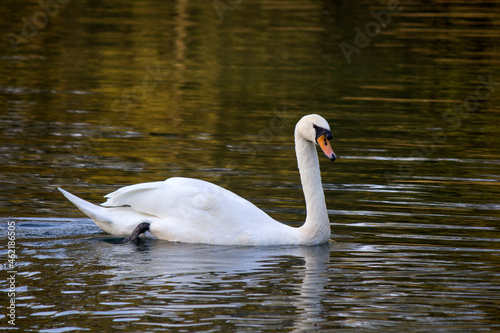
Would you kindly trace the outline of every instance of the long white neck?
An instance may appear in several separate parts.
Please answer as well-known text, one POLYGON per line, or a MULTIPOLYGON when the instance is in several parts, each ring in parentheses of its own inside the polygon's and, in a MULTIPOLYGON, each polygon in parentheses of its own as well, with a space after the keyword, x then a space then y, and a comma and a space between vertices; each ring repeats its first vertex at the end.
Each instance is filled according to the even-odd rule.
POLYGON ((314 143, 304 138, 296 133, 295 138, 295 146, 299 171, 306 204, 306 210, 307 214, 305 223, 299 229, 300 235, 304 242, 310 244, 317 244, 327 242, 330 237, 330 226, 320 174, 319 163, 316 148, 314 143))

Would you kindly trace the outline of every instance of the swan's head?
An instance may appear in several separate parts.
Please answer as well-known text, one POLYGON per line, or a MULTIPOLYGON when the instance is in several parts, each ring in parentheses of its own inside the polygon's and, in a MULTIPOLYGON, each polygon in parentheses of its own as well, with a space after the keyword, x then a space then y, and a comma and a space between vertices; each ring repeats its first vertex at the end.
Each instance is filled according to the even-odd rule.
POLYGON ((330 160, 335 161, 336 156, 332 148, 330 143, 332 136, 328 122, 322 117, 316 114, 310 114, 312 115, 307 115, 300 119, 296 126, 295 131, 295 137, 301 137, 306 140, 313 142, 319 146, 330 160))

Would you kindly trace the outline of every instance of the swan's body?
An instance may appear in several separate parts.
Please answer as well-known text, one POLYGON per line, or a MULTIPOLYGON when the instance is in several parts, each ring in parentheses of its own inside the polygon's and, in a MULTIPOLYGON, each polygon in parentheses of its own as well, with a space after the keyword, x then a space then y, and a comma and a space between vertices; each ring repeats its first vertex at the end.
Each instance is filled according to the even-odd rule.
POLYGON ((321 181, 318 158, 314 144, 318 142, 326 155, 334 161, 335 156, 329 143, 331 135, 328 123, 319 115, 309 115, 302 118, 297 124, 295 130, 295 145, 300 175, 306 201, 307 215, 305 223, 298 228, 288 226, 277 221, 245 199, 221 187, 205 181, 195 179, 175 177, 163 181, 138 184, 124 187, 107 195, 108 200, 101 206, 97 206, 60 189, 64 195, 106 232, 117 235, 129 235, 140 222, 149 222, 149 230, 155 237, 171 241, 225 245, 314 245, 328 242, 330 235, 330 226, 321 181))

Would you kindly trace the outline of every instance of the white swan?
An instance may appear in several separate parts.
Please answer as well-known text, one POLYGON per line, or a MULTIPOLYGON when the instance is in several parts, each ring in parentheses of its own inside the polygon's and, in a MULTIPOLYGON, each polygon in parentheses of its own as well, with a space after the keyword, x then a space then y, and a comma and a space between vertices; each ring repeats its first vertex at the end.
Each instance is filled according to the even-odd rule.
POLYGON ((336 157, 330 145, 332 137, 329 125, 323 117, 314 114, 305 116, 295 126, 295 146, 300 176, 305 197, 307 214, 305 223, 298 228, 285 225, 275 220, 247 200, 221 187, 205 181, 195 179, 175 177, 164 181, 144 183, 123 187, 107 195, 107 201, 100 206, 85 201, 60 188, 59 189, 65 196, 96 223, 102 230, 115 235, 130 235, 126 240, 135 239, 144 231, 149 230, 153 236, 165 240, 192 243, 202 243, 218 245, 315 245, 328 242, 330 237, 330 227, 321 180, 318 158, 314 144, 319 145, 328 158, 334 161, 336 157))

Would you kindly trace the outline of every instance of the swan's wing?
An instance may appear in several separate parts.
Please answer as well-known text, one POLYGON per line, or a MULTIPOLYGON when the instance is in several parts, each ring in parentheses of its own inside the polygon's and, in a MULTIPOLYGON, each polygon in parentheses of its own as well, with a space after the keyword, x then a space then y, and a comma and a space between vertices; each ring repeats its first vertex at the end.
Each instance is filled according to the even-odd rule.
POLYGON ((231 221, 241 223, 255 221, 255 223, 264 222, 271 219, 267 214, 248 201, 221 187, 201 180, 186 178, 174 177, 161 182, 142 183, 121 188, 107 195, 108 200, 102 205, 107 206, 130 206, 133 210, 166 219, 173 218, 189 221, 198 221, 203 220, 208 223, 212 219, 220 222, 231 221))
POLYGON ((144 217, 150 223, 150 232, 158 238, 174 241, 197 243, 220 244, 226 245, 231 244, 263 245, 297 243, 297 230, 276 221, 250 202, 219 186, 201 180, 186 178, 170 178, 163 182, 144 183, 125 187, 107 195, 108 200, 102 205, 109 206, 129 206, 133 212, 144 217))

